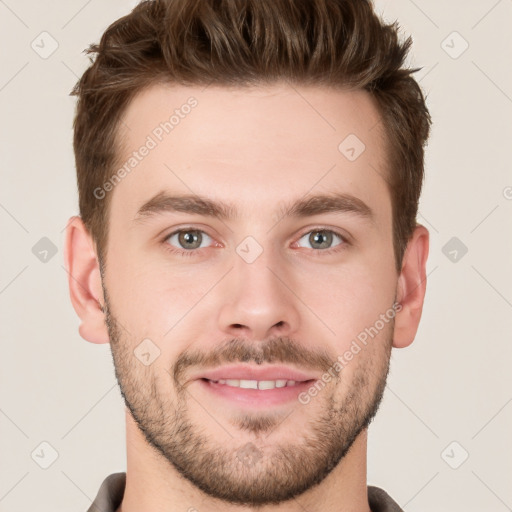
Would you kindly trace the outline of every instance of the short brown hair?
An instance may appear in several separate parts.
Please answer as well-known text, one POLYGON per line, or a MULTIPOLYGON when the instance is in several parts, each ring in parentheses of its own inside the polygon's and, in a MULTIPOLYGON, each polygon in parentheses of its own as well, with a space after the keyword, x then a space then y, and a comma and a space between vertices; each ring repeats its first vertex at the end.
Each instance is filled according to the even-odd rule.
POLYGON ((92 192, 105 182, 119 163, 120 141, 116 140, 120 118, 135 95, 145 88, 159 82, 192 85, 209 84, 243 86, 287 81, 293 84, 351 88, 368 91, 376 101, 382 120, 387 143, 388 184, 392 200, 393 222, 393 239, 396 267, 399 272, 406 245, 414 229, 424 173, 424 147, 429 135, 431 119, 420 87, 411 75, 419 69, 405 69, 404 61, 412 41, 410 37, 403 41, 399 40, 397 22, 387 25, 375 14, 371 0, 147 0, 138 4, 131 13, 112 23, 104 33, 99 44, 90 45, 86 52, 97 55, 70 93, 78 96, 74 126, 74 146, 78 185, 80 214, 96 244, 100 262, 105 261, 108 232, 109 195, 99 201, 92 192))

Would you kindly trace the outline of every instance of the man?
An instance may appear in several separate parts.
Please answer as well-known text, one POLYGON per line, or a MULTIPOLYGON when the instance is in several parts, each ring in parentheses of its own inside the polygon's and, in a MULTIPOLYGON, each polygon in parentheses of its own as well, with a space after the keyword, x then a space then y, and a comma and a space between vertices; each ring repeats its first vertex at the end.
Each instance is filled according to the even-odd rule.
POLYGON ((367 428, 378 409, 385 386, 391 350, 409 345, 416 335, 425 294, 429 231, 415 222, 423 175, 423 151, 431 121, 420 89, 403 63, 411 41, 399 42, 396 25, 384 25, 367 0, 160 0, 144 2, 108 28, 98 45, 88 49, 98 55, 72 92, 78 96, 74 138, 81 216, 71 218, 65 239, 71 301, 81 320, 80 335, 92 343, 110 343, 117 377, 126 406, 128 470, 106 477, 89 511, 309 511, 400 511, 400 507, 384 490, 366 484, 367 428))

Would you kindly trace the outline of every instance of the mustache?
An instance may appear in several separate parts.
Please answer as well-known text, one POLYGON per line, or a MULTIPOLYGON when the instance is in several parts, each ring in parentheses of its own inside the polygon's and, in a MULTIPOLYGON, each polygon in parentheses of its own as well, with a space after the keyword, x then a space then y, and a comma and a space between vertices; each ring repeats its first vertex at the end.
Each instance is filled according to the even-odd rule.
POLYGON ((258 365, 266 363, 278 363, 292 364, 300 368, 324 372, 328 371, 337 357, 324 350, 318 349, 312 350, 307 348, 288 337, 278 337, 262 342, 237 338, 226 341, 207 353, 197 350, 181 352, 177 358, 172 373, 176 386, 180 387, 187 370, 191 367, 214 367, 229 363, 244 363, 253 362, 258 365))

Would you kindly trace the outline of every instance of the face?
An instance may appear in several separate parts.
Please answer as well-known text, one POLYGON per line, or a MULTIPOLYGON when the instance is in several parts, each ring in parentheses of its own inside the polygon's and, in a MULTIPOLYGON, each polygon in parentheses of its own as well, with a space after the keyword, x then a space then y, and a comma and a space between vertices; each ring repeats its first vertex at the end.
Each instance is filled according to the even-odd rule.
POLYGON ((129 169, 111 191, 108 252, 102 281, 107 310, 107 322, 117 378, 128 409, 150 445, 179 473, 209 495, 233 503, 260 505, 291 499, 323 480, 334 469, 377 411, 386 380, 393 333, 393 309, 398 282, 393 255, 391 201, 385 180, 384 148, 377 110, 367 93, 279 85, 249 89, 197 88, 157 85, 139 94, 127 109, 119 132, 123 142, 121 159, 129 169))

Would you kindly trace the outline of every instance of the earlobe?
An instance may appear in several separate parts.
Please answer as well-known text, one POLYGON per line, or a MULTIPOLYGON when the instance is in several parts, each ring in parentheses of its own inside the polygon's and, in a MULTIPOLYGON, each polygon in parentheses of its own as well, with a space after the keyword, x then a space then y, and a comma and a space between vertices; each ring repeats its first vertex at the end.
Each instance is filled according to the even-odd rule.
POLYGON ((423 225, 417 225, 407 246, 403 259, 401 272, 398 281, 397 302, 401 304, 401 308, 395 318, 395 327, 393 341, 393 347, 402 348, 411 344, 416 334, 420 320, 426 291, 426 265, 429 248, 429 232, 423 225))
POLYGON ((108 331, 105 321, 105 316, 102 310, 104 301, 99 264, 94 244, 92 238, 80 217, 75 216, 70 219, 66 230, 65 249, 65 263, 68 276, 68 282, 71 301, 74 308, 81 321, 79 332, 82 338, 93 343, 109 343, 108 331))

